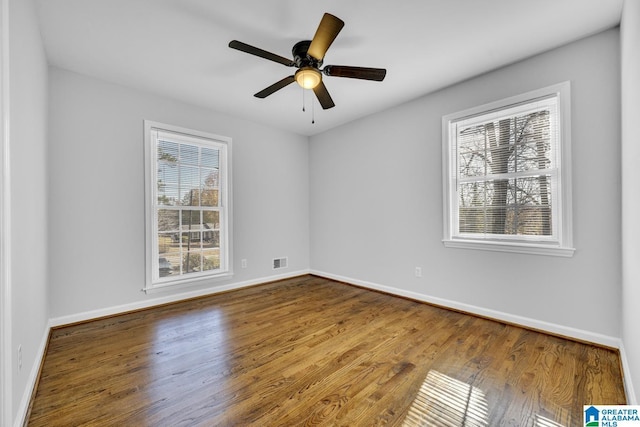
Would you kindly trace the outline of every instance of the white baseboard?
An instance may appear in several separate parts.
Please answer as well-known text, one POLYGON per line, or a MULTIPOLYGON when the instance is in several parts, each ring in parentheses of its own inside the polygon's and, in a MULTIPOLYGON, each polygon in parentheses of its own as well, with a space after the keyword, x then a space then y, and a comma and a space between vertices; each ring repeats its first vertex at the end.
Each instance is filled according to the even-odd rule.
POLYGON ((155 306, 218 293, 279 280, 290 278, 302 275, 309 274, 310 270, 300 270, 297 271, 263 277, 250 280, 202 289, 159 297, 142 301, 94 310, 50 319, 51 328, 100 318, 153 307, 155 306))
POLYGON ((592 332, 555 324, 539 320, 502 312, 445 299, 370 282, 319 271, 311 270, 311 274, 363 287, 436 305, 484 317, 554 334, 613 348, 619 348, 621 343, 620 338, 608 336, 592 332))
POLYGON ((44 361, 45 352, 48 344, 49 334, 52 326, 48 324, 44 332, 35 357, 34 362, 28 377, 23 395, 19 403, 15 420, 14 427, 22 427, 25 423, 27 414, 32 396, 34 392, 37 383, 41 365, 44 361))
POLYGON ((630 374, 631 370, 624 346, 623 341, 621 341, 619 349, 620 353, 622 367, 624 379, 625 392, 627 397, 627 404, 632 405, 638 405, 639 403, 633 387, 632 379, 630 374))

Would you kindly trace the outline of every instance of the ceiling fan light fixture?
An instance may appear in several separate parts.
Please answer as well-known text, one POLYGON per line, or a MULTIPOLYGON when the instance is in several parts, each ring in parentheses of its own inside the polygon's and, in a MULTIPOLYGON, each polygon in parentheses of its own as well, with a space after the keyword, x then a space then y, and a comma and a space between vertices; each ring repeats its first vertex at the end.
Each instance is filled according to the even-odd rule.
POLYGON ((295 74, 295 80, 302 88, 307 89, 312 89, 319 85, 322 80, 321 74, 319 70, 313 67, 301 67, 295 74))

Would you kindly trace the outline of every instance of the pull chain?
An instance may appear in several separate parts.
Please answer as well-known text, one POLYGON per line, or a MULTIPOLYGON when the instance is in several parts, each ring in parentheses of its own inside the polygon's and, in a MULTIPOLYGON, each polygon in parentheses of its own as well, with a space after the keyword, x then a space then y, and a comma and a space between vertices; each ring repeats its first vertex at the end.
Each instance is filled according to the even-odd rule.
POLYGON ((305 109, 305 90, 306 89, 302 88, 302 110, 303 112, 307 111, 305 109))
MULTIPOLYGON (((311 101, 312 113, 312 119, 311 123, 315 125, 315 107, 314 98, 312 97, 310 103, 311 101)), ((306 106, 305 108, 306 102, 306 98, 305 93, 306 91, 303 87, 302 92, 302 111, 306 113, 306 106)))

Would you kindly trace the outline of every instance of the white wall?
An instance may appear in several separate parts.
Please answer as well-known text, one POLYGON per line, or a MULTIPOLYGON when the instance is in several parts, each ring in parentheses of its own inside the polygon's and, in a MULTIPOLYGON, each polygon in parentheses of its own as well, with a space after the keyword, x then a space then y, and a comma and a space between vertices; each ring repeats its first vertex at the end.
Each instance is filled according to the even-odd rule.
POLYGON ((231 137, 233 162, 233 210, 235 277, 193 288, 216 287, 272 277, 276 274, 309 270, 308 138, 280 131, 211 111, 173 101, 55 68, 50 68, 49 230, 51 317, 57 318, 139 303, 159 298, 158 294, 145 295, 141 290, 145 278, 143 135, 143 119, 150 120, 231 137), (271 258, 289 256, 289 269, 275 272, 271 269, 271 258), (240 268, 240 259, 248 259, 248 269, 240 268))
POLYGON ((33 378, 39 363, 41 345, 46 332, 49 315, 48 307, 47 266, 47 145, 47 65, 38 28, 34 6, 32 0, 9 0, 10 32, 9 47, 10 53, 10 121, 9 126, 10 170, 11 190, 8 196, 11 212, 10 272, 11 308, 11 347, 9 356, 12 360, 12 419, 16 418, 19 406, 30 393, 33 378), (22 345, 22 369, 18 369, 17 348, 22 345))
POLYGON ((628 365, 625 367, 632 379, 633 390, 628 390, 628 394, 634 394, 632 403, 638 404, 637 394, 640 390, 640 312, 640 262, 640 224, 637 220, 640 216, 640 167, 640 138, 637 131, 640 114, 640 3, 636 0, 625 0, 621 25, 622 97, 622 242, 623 258, 622 281, 623 285, 622 294, 622 334, 628 365))
POLYGON ((459 307, 479 308, 478 312, 500 315, 580 337, 615 343, 620 336, 621 257, 620 238, 620 160, 619 31, 614 29, 509 66, 311 138, 310 150, 311 238, 312 271, 409 295, 453 302, 459 307), (442 243, 441 117, 446 114, 561 82, 571 80, 572 111, 574 245, 577 249, 573 258, 564 258, 445 248, 442 243), (414 266, 423 267, 423 278, 414 277, 414 266))

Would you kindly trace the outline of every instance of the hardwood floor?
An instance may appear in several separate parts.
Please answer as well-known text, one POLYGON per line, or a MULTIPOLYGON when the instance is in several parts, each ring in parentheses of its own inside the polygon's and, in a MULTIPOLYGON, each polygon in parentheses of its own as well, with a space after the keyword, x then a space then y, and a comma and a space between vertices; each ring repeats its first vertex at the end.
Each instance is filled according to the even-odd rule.
POLYGON ((311 276, 296 278, 53 330, 28 422, 28 426, 236 426, 245 425, 268 426, 316 425, 357 426, 390 425, 401 426, 582 426, 582 404, 625 404, 618 352, 571 341, 311 276))

